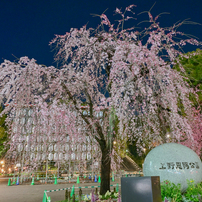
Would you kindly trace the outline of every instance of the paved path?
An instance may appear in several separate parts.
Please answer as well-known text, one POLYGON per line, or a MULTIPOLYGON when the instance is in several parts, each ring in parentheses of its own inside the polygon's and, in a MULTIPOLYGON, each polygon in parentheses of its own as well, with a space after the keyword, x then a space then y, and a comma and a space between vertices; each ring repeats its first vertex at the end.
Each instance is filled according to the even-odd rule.
MULTIPOLYGON (((0 202, 42 202, 44 191, 45 190, 52 190, 65 188, 70 187, 74 184, 61 184, 53 185, 55 184, 50 184, 44 185, 46 184, 40 185, 17 185, 7 186, 8 181, 7 180, 3 182, 5 183, 0 183, 0 202)), ((56 191, 58 192, 53 192, 47 193, 51 198, 51 202, 59 201, 65 199, 65 191, 56 191)), ((85 186, 97 186, 100 184, 98 183, 82 183, 78 185, 82 187, 85 186)), ((118 183, 118 181, 113 183, 114 184, 118 183)), ((75 187, 79 186, 75 184, 75 187)), ((76 192, 79 189, 75 189, 76 192)), ((85 192, 87 192, 87 189, 85 189, 85 192)))

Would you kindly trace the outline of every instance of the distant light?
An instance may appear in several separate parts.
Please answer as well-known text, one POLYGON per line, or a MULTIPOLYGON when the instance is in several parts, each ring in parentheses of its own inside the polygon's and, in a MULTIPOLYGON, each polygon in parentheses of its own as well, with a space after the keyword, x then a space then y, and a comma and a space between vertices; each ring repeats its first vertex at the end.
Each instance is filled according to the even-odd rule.
POLYGON ((18 163, 17 162, 16 167, 21 167, 21 165, 22 164, 18 163))
POLYGON ((128 150, 125 151, 128 152, 128 150))
POLYGON ((11 171, 11 168, 7 169, 10 171, 11 171))
POLYGON ((170 134, 167 134, 167 138, 171 137, 170 136, 170 134))
POLYGON ((113 142, 114 146, 117 142, 115 141, 113 142))
POLYGON ((4 172, 4 169, 0 170, 3 172, 4 172))
POLYGON ((143 148, 143 151, 146 152, 146 148, 143 148))
POLYGON ((1 164, 4 164, 4 161, 1 161, 1 164))
POLYGON ((2 165, 3 168, 5 165, 2 165))

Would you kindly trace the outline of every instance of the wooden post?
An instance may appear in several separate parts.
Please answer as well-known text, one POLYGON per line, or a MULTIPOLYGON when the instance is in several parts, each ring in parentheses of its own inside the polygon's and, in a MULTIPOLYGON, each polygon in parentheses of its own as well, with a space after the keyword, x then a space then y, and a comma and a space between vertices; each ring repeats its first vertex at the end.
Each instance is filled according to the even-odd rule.
POLYGON ((68 200, 70 200, 70 194, 71 194, 69 190, 68 195, 68 200))
POLYGON ((45 184, 47 184, 48 176, 48 159, 46 159, 46 173, 45 184))
POLYGON ((80 187, 79 192, 79 202, 81 202, 82 194, 82 189, 80 187))
POLYGON ((73 194, 73 197, 72 202, 75 202, 75 194, 73 194))
POLYGON ((66 190, 65 193, 65 200, 69 199, 68 198, 68 190, 66 190))
POLYGON ((95 193, 97 196, 98 192, 98 188, 95 189, 95 193))
POLYGON ((57 174, 57 178, 59 178, 59 167, 60 169, 59 165, 59 161, 58 163, 57 174))
POLYGON ((69 184, 70 182, 70 176, 71 178, 70 168, 71 164, 70 166, 70 159, 69 161, 69 173, 68 171, 69 175, 69 184))

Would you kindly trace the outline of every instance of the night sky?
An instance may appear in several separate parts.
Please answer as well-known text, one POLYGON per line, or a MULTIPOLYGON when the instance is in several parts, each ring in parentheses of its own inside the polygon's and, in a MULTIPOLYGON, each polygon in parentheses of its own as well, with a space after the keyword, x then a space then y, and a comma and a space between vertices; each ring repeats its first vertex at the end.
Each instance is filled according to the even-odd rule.
MULTIPOLYGON (((160 19, 160 25, 164 27, 170 26, 180 20, 184 20, 188 18, 192 21, 202 24, 202 0, 124 0, 45 0, 0 0, 0 63, 2 63, 5 58, 12 61, 16 59, 12 54, 17 57, 26 56, 30 58, 35 58, 39 64, 44 64, 48 66, 55 65, 53 57, 55 52, 54 53, 48 43, 53 39, 55 34, 64 34, 70 30, 70 28, 79 28, 86 24, 88 28, 91 27, 96 28, 100 21, 99 17, 94 17, 90 14, 102 14, 107 8, 108 10, 104 13, 111 19, 117 19, 118 16, 114 16, 114 11, 116 7, 125 9, 128 5, 134 4, 138 6, 132 10, 137 14, 143 11, 148 11, 152 6, 156 1, 156 3, 151 12, 153 16, 155 16, 163 12, 169 12, 169 15, 163 15, 160 19)), ((202 41, 202 25, 184 25, 178 30, 193 35, 202 41)), ((148 14, 142 14, 140 15, 136 15, 137 20, 130 21, 130 25, 135 26, 139 21, 148 20, 148 14)), ((191 48, 184 51, 196 50, 196 46, 191 48)), ((140 25, 143 28, 149 24, 144 23, 140 25)))

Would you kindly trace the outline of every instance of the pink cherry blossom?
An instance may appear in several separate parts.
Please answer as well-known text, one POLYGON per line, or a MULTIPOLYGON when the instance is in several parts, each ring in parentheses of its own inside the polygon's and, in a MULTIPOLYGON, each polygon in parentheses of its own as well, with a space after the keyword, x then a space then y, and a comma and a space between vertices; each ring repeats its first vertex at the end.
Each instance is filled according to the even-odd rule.
MULTIPOLYGON (((169 129, 172 140, 179 143, 182 139, 182 134, 185 139, 194 140, 194 136, 199 134, 199 121, 194 127, 190 121, 193 116, 198 120, 198 115, 194 115, 191 102, 188 97, 189 93, 196 93, 190 87, 181 74, 170 67, 177 62, 177 56, 181 54, 180 48, 188 43, 194 45, 202 45, 196 39, 175 40, 173 38, 184 34, 176 31, 177 24, 169 28, 161 28, 155 18, 148 12, 151 25, 138 33, 134 28, 124 29, 124 21, 132 17, 127 15, 116 8, 116 13, 120 14, 122 18, 116 28, 105 14, 100 15, 101 22, 96 29, 88 28, 84 26, 79 29, 73 28, 64 35, 57 35, 50 43, 57 51, 55 60, 61 63, 60 68, 42 66, 37 64, 36 60, 23 57, 16 63, 5 60, 0 66, 0 87, 1 101, 6 100, 5 105, 7 106, 2 113, 9 113, 7 122, 10 127, 10 153, 16 151, 19 140, 23 142, 22 133, 30 137, 26 144, 34 150, 42 136, 44 144, 44 155, 47 155, 47 149, 52 140, 61 147, 68 137, 74 146, 89 136, 92 145, 99 149, 95 155, 101 162, 101 195, 109 189, 110 175, 110 169, 116 169, 116 164, 121 161, 120 156, 120 149, 124 150, 126 140, 138 139, 137 146, 141 149, 144 143, 151 141, 161 143, 166 142, 166 134, 169 129), (29 109, 31 104, 33 112, 31 116, 32 122, 20 123, 22 109, 29 109), (184 107, 184 116, 180 115, 179 100, 184 107), (116 140, 118 147, 112 143, 116 140), (146 37, 141 42, 141 37, 146 37), (21 115, 17 116, 18 111, 21 115), (32 131, 28 132, 31 127, 32 131)), ((134 5, 127 7, 125 11, 130 11, 134 5)), ((29 151, 24 156, 29 158, 29 151)), ((182 66, 180 71, 184 71, 182 66)))

